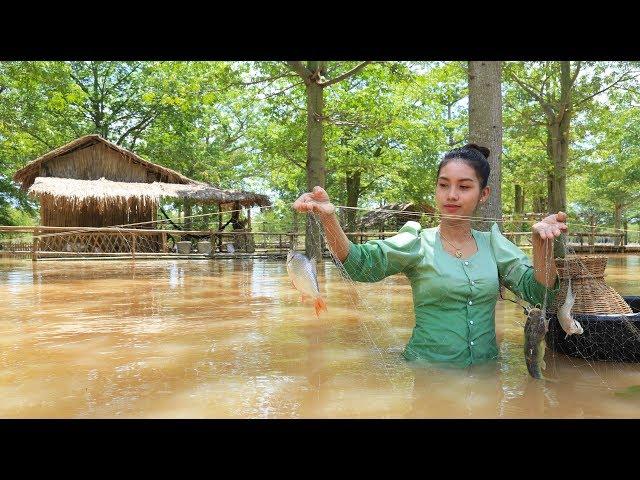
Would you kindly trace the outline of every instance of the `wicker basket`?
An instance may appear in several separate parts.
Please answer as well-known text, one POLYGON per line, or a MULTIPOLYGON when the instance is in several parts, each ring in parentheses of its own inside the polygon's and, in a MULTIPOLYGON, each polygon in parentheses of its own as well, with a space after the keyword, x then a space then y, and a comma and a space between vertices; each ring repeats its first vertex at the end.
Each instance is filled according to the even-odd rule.
POLYGON ((578 314, 593 314, 597 315, 612 314, 623 314, 632 313, 632 309, 614 289, 606 285, 604 280, 607 257, 602 255, 592 255, 588 256, 569 256, 565 259, 559 258, 555 260, 561 283, 560 289, 553 303, 548 310, 551 313, 556 313, 558 306, 564 303, 568 287, 568 279, 571 278, 572 291, 575 293, 576 297, 572 312, 578 314))

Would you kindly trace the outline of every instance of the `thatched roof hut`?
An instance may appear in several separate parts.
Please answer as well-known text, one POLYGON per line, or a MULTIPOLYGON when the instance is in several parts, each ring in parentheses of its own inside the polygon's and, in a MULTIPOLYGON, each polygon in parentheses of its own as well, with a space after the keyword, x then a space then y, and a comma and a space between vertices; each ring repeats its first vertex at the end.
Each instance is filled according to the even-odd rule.
POLYGON ((395 203, 385 205, 379 208, 368 212, 362 217, 360 224, 361 231, 375 229, 381 230, 389 229, 400 229, 408 220, 419 221, 422 214, 435 214, 435 209, 427 204, 405 203, 395 203))
POLYGON ((41 224, 47 226, 89 226, 96 227, 155 221, 158 203, 162 197, 185 199, 190 199, 198 203, 214 203, 224 207, 240 205, 246 207, 271 205, 269 199, 264 195, 247 192, 222 190, 210 185, 190 179, 171 169, 152 163, 125 149, 106 140, 98 135, 87 135, 54 150, 29 163, 14 175, 14 180, 31 195, 39 198, 41 205, 41 224))

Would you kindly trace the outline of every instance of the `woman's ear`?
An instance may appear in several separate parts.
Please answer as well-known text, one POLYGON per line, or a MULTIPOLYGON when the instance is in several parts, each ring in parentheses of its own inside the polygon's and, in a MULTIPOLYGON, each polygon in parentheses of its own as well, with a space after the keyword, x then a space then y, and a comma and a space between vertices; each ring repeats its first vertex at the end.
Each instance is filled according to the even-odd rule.
POLYGON ((480 197, 480 203, 484 203, 489 197, 491 192, 491 188, 488 186, 483 189, 482 189, 480 197))

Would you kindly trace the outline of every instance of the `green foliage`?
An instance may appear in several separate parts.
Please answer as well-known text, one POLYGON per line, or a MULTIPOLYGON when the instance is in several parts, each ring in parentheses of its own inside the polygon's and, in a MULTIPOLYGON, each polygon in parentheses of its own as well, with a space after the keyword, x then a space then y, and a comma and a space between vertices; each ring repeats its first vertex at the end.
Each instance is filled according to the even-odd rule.
MULTIPOLYGON (((223 188, 251 190, 269 194, 276 202, 274 207, 258 215, 269 228, 287 230, 295 223, 290 205, 306 188, 306 95, 303 81, 285 62, 45 62, 0 62, 0 221, 4 224, 36 221, 35 204, 10 180, 17 169, 44 153, 82 135, 97 132, 152 161, 223 188)), ((324 88, 324 141, 327 159, 327 189, 337 205, 347 204, 347 180, 359 176, 359 207, 374 207, 383 202, 414 201, 432 203, 436 168, 444 152, 467 141, 467 75, 465 62, 374 62, 350 77, 324 88)), ((637 81, 631 77, 606 90, 630 69, 638 67, 632 62, 583 62, 574 86, 567 190, 569 210, 574 215, 598 214, 600 221, 610 221, 616 204, 623 206, 624 218, 640 222, 640 120, 637 81)), ((547 115, 538 100, 514 81, 511 74, 524 79, 551 105, 561 97, 558 62, 505 62, 503 126, 502 201, 504 213, 513 213, 515 184, 524 187, 526 211, 533 211, 533 200, 547 197, 547 178, 552 166, 547 150, 547 115)), ((326 78, 334 78, 356 66, 360 62, 326 61, 326 78)))

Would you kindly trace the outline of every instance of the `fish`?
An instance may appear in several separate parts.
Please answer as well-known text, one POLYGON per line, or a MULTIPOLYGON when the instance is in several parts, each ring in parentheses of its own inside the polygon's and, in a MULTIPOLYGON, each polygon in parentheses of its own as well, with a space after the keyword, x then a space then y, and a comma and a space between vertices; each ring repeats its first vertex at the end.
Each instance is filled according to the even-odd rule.
POLYGON ((533 378, 544 379, 541 369, 546 369, 546 365, 544 360, 545 350, 545 335, 548 330, 546 320, 539 308, 532 308, 527 311, 527 318, 524 329, 524 350, 526 365, 529 373, 533 378))
POLYGON ((326 301, 320 294, 317 278, 317 273, 316 264, 303 254, 295 251, 289 251, 287 258, 286 264, 288 275, 294 288, 298 290, 302 295, 302 301, 304 302, 307 296, 314 300, 315 314, 318 318, 321 311, 327 312, 326 301))
POLYGON ((569 335, 576 334, 582 334, 584 331, 579 322, 575 320, 571 317, 571 310, 574 304, 576 296, 572 291, 571 284, 571 279, 569 279, 567 293, 565 301, 558 311, 557 317, 562 328, 566 332, 565 340, 569 335))

